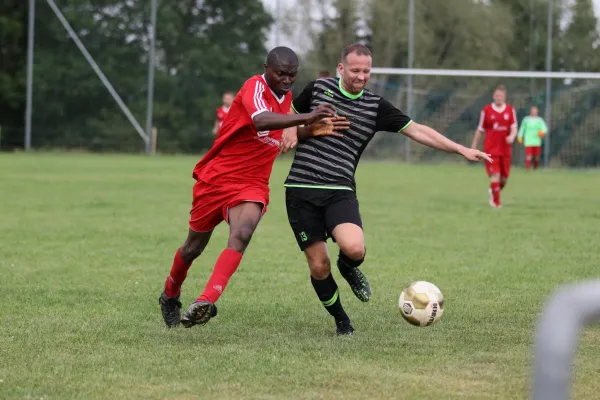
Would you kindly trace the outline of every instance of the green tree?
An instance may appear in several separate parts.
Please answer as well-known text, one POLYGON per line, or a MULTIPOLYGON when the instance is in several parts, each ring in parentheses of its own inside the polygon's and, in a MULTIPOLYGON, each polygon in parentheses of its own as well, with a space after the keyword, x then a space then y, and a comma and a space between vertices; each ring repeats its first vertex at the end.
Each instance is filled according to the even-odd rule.
POLYGON ((158 41, 160 48, 160 70, 157 76, 156 111, 156 124, 161 130, 159 142, 180 143, 183 151, 199 151, 212 144, 211 126, 215 117, 215 109, 220 103, 222 92, 226 90, 237 91, 246 79, 255 74, 262 73, 267 51, 264 45, 273 18, 264 9, 261 0, 208 0, 201 2, 187 0, 178 2, 181 7, 174 7, 169 3, 163 3, 159 12, 161 20, 158 30, 158 41))
POLYGON ((2 150, 23 145, 23 133, 25 109, 25 77, 27 32, 26 25, 27 13, 26 2, 19 0, 4 0, 0 5, 0 125, 2 129, 2 136, 0 143, 2 150))
MULTIPOLYGON (((154 124, 159 130, 159 150, 178 151, 200 151, 213 143, 210 128, 223 91, 236 90, 251 75, 261 73, 266 54, 264 44, 272 20, 259 0, 208 0, 201 2, 193 0, 160 1, 157 28, 157 68, 155 82, 154 124)), ((101 150, 141 150, 144 144, 47 4, 40 1, 36 11, 36 30, 32 145, 36 147, 79 147, 101 150)), ((148 25, 150 18, 150 2, 141 0, 61 0, 58 5, 72 27, 120 96, 141 124, 145 121, 147 86, 147 53, 149 44, 148 25)), ((1 123, 22 126, 24 110, 24 59, 26 36, 26 1, 3 2, 0 23, 2 42, 0 76, 2 111, 10 107, 10 112, 3 112, 1 123), (13 122, 5 122, 10 114, 13 122)))
POLYGON ((563 69, 569 71, 587 72, 600 70, 600 34, 598 28, 598 20, 594 14, 593 5, 591 0, 576 0, 569 8, 570 21, 566 28, 562 33, 560 39, 562 55, 559 59, 559 66, 563 69))
MULTIPOLYGON (((34 147, 80 147, 102 150, 107 148, 129 150, 142 148, 142 142, 108 92, 48 5, 41 1, 36 10, 36 33, 32 143, 34 147)), ((62 0, 59 5, 63 14, 113 86, 138 120, 143 122, 144 110, 146 73, 143 58, 145 54, 145 24, 144 9, 141 1, 133 2, 62 0)))

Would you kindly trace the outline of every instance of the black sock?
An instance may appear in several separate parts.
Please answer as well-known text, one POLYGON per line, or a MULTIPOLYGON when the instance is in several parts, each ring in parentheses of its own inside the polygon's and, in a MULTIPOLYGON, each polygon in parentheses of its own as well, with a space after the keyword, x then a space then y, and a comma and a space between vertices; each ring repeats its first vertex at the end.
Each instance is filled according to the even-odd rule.
POLYGON ((318 280, 311 276, 311 282, 321 302, 327 311, 334 317, 336 321, 340 321, 349 320, 349 319, 341 304, 338 287, 332 275, 330 273, 327 278, 323 280, 318 280))
POLYGON ((350 258, 340 250, 338 258, 337 264, 339 268, 344 269, 358 268, 364 261, 366 254, 366 247, 365 249, 365 253, 363 254, 363 258, 359 260, 353 260, 350 258))

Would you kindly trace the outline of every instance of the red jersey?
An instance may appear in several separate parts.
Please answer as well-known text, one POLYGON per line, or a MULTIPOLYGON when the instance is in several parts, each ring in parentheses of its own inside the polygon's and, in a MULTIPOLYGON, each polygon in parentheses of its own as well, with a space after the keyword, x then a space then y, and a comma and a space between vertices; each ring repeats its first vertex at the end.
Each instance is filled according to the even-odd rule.
POLYGON ((221 106, 216 109, 216 115, 218 122, 219 130, 224 120, 228 113, 230 108, 228 107, 221 106))
POLYGON ((212 148, 196 165, 193 174, 194 179, 221 186, 231 183, 255 183, 268 185, 273 163, 279 153, 279 145, 284 129, 258 132, 253 122, 253 117, 263 112, 273 112, 283 114, 289 114, 292 98, 291 91, 279 99, 270 89, 262 75, 256 75, 246 81, 236 96, 228 112, 228 116, 221 127, 212 148))
POLYGON ((507 143, 506 139, 510 134, 511 127, 517 127, 517 119, 515 110, 511 105, 507 104, 500 108, 493 104, 487 104, 481 111, 478 129, 485 133, 484 146, 483 151, 494 156, 511 156, 512 145, 507 143))

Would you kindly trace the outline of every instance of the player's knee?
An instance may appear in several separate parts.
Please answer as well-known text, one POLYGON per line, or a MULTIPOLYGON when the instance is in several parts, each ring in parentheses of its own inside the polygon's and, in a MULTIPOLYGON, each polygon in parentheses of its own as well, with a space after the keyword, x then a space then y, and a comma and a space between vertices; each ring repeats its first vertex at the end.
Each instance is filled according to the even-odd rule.
POLYGON ((204 250, 204 246, 201 245, 201 243, 189 242, 186 241, 180 248, 180 255, 183 260, 187 262, 191 262, 201 255, 202 251, 204 250))
POLYGON ((243 252, 248 245, 251 239, 255 229, 255 227, 249 224, 242 224, 230 233, 230 236, 228 246, 239 252, 243 252))
POLYGON ((363 243, 357 242, 356 242, 348 244, 341 249, 344 254, 349 258, 356 261, 361 260, 364 258, 365 254, 365 248, 363 243))
POLYGON ((331 266, 330 262, 329 257, 320 257, 313 259, 309 260, 309 266, 312 277, 318 280, 322 280, 328 277, 331 271, 331 266))

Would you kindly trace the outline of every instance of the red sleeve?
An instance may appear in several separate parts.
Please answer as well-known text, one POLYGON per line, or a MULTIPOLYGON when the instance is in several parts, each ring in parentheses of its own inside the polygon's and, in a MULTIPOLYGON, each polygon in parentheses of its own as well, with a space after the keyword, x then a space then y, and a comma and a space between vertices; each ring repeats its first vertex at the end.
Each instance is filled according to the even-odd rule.
POLYGON ((265 93, 266 88, 261 79, 257 79, 247 81, 243 88, 242 102, 246 110, 252 119, 260 113, 269 111, 267 99, 265 93))
POLYGON ((511 109, 510 126, 511 127, 517 126, 517 119, 516 112, 515 108, 511 106, 511 109))
POLYGON ((484 132, 485 134, 484 122, 485 124, 485 112, 486 108, 485 107, 481 110, 480 114, 480 118, 477 130, 484 132))

